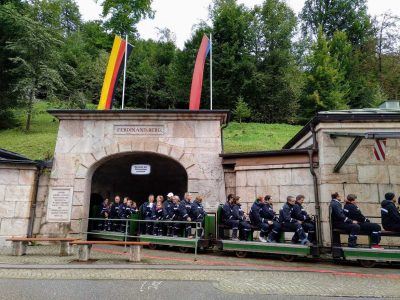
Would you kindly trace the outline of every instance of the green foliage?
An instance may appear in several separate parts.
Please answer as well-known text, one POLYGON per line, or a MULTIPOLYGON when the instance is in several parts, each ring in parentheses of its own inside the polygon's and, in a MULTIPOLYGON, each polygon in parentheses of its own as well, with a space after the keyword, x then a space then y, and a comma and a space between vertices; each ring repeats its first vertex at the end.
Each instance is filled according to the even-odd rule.
POLYGON ((321 27, 316 41, 312 46, 310 55, 308 59, 309 70, 306 72, 307 76, 306 96, 303 107, 306 108, 304 115, 310 117, 317 112, 321 110, 334 110, 347 108, 349 88, 345 78, 349 46, 347 42, 345 34, 339 32, 335 33, 332 41, 328 43, 321 27))
POLYGON ((372 23, 367 11, 366 0, 306 0, 300 16, 302 20, 302 29, 304 34, 310 36, 317 36, 319 31, 319 27, 322 26, 322 31, 327 37, 329 39, 333 38, 336 31, 342 31, 347 34, 350 42, 354 45, 362 46, 372 38, 374 33, 372 23))
POLYGON ((259 151, 274 150, 281 149, 283 145, 287 143, 301 128, 301 126, 296 126, 285 124, 271 124, 249 123, 239 123, 231 122, 224 130, 223 134, 224 140, 224 152, 226 153, 259 151))
POLYGON ((103 17, 107 19, 105 23, 105 27, 110 30, 114 33, 123 36, 127 34, 132 35, 136 33, 136 24, 143 18, 149 17, 153 17, 154 13, 151 9, 151 0, 102 0, 101 4, 103 7, 103 11, 102 13, 103 17))
POLYGON ((240 124, 241 123, 243 118, 244 119, 249 118, 251 115, 251 110, 248 106, 246 102, 244 101, 243 97, 239 97, 234 110, 233 111, 234 117, 237 122, 238 120, 240 124))

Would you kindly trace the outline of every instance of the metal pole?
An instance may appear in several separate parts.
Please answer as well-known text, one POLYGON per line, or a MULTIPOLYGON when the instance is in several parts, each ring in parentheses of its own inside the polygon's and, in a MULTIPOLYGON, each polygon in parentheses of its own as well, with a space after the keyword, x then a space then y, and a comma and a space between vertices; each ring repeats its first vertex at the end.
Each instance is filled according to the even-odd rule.
POLYGON ((128 35, 126 35, 125 55, 124 58, 124 65, 123 82, 122 100, 122 109, 124 109, 125 95, 125 89, 126 71, 127 60, 128 40, 128 35))
POLYGON ((210 110, 213 110, 213 97, 212 80, 212 33, 210 33, 210 110))

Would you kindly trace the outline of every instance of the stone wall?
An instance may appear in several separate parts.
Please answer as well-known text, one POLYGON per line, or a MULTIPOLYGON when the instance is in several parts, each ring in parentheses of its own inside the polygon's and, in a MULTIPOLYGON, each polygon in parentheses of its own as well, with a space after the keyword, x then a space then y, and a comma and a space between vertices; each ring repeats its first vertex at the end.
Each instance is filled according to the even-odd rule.
POLYGON ((309 169, 308 164, 286 164, 284 165, 245 166, 236 168, 236 195, 240 196, 243 209, 248 212, 257 196, 264 196, 268 194, 272 195, 275 204, 274 208, 277 213, 286 201, 286 197, 290 195, 295 196, 302 193, 306 197, 305 206, 310 213, 314 213, 314 196, 312 176, 309 169))
POLYGON ((26 236, 28 232, 29 217, 32 198, 33 188, 35 180, 36 168, 35 166, 20 164, 0 164, 0 246, 1 246, 6 244, 5 239, 11 236, 26 236))
POLYGON ((390 191, 400 196, 400 140, 396 139, 387 139, 386 152, 386 157, 385 161, 377 161, 373 154, 373 146, 375 141, 371 139, 364 139, 343 166, 338 174, 333 172, 333 168, 346 150, 354 138, 348 137, 337 137, 332 139, 329 134, 331 132, 346 132, 395 131, 400 130, 400 123, 322 123, 317 126, 317 138, 319 146, 319 167, 318 174, 319 180, 320 196, 322 204, 322 215, 324 243, 330 245, 329 212, 330 194, 337 191, 342 195, 356 194, 358 198, 358 204, 362 211, 367 216, 377 216, 372 220, 380 223, 380 203, 384 198, 384 194, 390 191))

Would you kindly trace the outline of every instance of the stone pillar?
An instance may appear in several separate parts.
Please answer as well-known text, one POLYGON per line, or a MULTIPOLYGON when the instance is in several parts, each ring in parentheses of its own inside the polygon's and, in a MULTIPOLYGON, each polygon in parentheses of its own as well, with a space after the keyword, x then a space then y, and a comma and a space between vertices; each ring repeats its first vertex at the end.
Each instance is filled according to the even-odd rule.
POLYGON ((27 244, 27 242, 21 241, 15 241, 13 242, 12 243, 12 254, 15 256, 21 256, 26 254, 27 244))
POLYGON ((93 245, 78 245, 78 260, 81 261, 88 261, 90 258, 90 254, 92 246, 93 245))
POLYGON ((60 256, 69 256, 71 252, 70 249, 70 242, 68 241, 60 241, 60 256))
POLYGON ((141 250, 142 246, 140 245, 132 245, 130 246, 130 250, 129 261, 132 262, 141 262, 141 250))

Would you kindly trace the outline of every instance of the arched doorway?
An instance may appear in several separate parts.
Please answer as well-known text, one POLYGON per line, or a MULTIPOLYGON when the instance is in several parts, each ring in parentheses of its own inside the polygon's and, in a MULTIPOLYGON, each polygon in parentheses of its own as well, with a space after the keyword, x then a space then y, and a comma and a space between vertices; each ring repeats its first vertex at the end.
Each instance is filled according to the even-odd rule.
POLYGON ((187 190, 188 178, 185 168, 177 161, 167 156, 150 152, 134 152, 120 154, 107 159, 94 171, 91 183, 91 192, 90 217, 97 214, 92 210, 99 205, 99 194, 103 198, 109 198, 111 202, 117 194, 122 198, 127 196, 134 200, 139 206, 146 201, 149 194, 160 195, 166 196, 170 191, 182 197, 187 190), (132 173, 132 165, 146 165, 150 167, 150 174, 142 175, 132 173))

